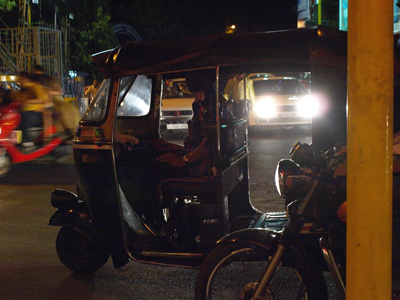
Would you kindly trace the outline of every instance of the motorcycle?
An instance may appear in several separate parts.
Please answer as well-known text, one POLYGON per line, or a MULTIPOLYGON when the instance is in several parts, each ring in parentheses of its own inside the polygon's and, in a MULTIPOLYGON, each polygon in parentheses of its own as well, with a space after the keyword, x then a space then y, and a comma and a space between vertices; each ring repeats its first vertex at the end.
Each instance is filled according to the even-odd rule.
POLYGON ((53 136, 49 142, 44 143, 40 142, 43 134, 43 128, 31 128, 28 133, 31 139, 38 141, 38 145, 31 147, 24 147, 21 142, 22 140, 22 131, 17 129, 22 119, 21 118, 19 103, 7 102, 0 105, 0 178, 6 177, 12 169, 12 164, 21 163, 35 160, 47 155, 51 155, 56 158, 71 154, 72 150, 71 143, 67 140, 63 140, 55 135, 56 131, 54 127, 50 128, 52 136, 53 136))
POLYGON ((345 272, 346 226, 336 215, 338 209, 346 199, 345 176, 335 176, 344 160, 345 154, 340 152, 340 148, 334 147, 324 152, 315 153, 312 146, 297 142, 290 151, 291 159, 279 161, 276 171, 276 187, 287 206, 287 216, 285 225, 279 230, 268 228, 258 228, 244 229, 230 234, 218 241, 218 246, 207 256, 198 273, 195 290, 195 299, 201 300, 216 299, 239 299, 243 300, 260 299, 328 299, 328 289, 322 271, 330 271, 341 297, 345 300, 345 272))

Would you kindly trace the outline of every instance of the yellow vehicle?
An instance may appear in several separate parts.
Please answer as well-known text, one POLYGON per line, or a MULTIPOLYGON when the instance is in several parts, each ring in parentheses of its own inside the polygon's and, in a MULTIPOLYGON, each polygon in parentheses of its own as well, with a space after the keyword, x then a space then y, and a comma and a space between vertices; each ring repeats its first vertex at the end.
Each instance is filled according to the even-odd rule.
POLYGON ((311 125, 313 117, 317 116, 319 112, 319 102, 309 92, 297 78, 284 76, 255 76, 252 79, 255 96, 255 101, 254 106, 249 115, 250 126, 282 126, 305 125, 311 125))
POLYGON ((185 130, 188 128, 187 121, 191 119, 192 115, 192 104, 194 100, 194 95, 190 92, 186 82, 186 78, 173 78, 171 79, 166 79, 164 84, 163 93, 161 104, 161 108, 160 125, 162 130, 185 130))

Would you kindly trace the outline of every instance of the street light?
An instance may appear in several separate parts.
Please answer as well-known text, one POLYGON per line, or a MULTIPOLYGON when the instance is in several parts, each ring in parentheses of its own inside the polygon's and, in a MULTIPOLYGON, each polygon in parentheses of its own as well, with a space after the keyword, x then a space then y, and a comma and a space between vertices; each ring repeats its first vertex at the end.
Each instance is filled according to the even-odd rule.
POLYGON ((225 34, 232 34, 234 33, 236 29, 236 25, 232 24, 233 25, 229 25, 226 27, 225 34))

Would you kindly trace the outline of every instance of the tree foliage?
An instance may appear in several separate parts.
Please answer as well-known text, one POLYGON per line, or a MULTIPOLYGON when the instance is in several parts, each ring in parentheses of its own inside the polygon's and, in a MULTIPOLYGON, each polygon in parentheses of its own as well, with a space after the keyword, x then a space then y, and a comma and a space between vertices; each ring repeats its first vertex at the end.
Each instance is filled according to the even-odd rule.
POLYGON ((14 8, 12 7, 16 7, 16 1, 12 0, 0 0, 0 11, 10 11, 14 8))
MULTIPOLYGON (((71 0, 70 10, 74 15, 74 19, 68 21, 69 25, 68 29, 69 33, 70 51, 70 68, 76 70, 83 71, 91 74, 91 77, 95 77, 94 73, 95 73, 91 59, 91 54, 118 46, 118 42, 112 30, 111 19, 108 6, 106 1, 96 0, 71 0)), ((67 18, 63 18, 64 24, 67 18)))

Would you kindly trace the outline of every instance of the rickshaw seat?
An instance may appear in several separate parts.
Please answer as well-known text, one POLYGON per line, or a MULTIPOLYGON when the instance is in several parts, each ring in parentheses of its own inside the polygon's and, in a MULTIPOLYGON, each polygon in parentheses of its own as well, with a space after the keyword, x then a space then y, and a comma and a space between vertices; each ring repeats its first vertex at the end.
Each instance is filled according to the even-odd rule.
POLYGON ((216 177, 212 175, 208 176, 190 177, 181 177, 173 178, 162 180, 158 186, 158 192, 162 199, 162 203, 163 207, 167 207, 170 205, 174 198, 188 196, 197 196, 200 202, 208 202, 213 199, 215 199, 216 189, 215 185, 216 177))

